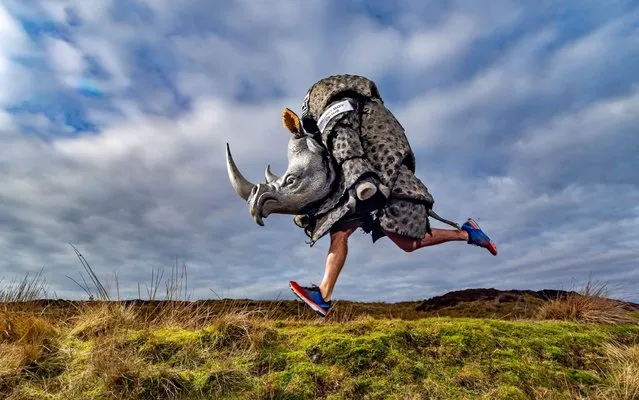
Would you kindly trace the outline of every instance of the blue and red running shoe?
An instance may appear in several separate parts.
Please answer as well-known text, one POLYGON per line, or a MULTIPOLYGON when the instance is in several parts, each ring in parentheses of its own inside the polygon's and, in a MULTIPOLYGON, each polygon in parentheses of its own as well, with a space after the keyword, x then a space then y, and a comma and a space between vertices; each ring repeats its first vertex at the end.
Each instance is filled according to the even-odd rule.
POLYGON ((323 317, 326 317, 331 306, 331 302, 326 302, 323 298, 319 289, 315 284, 310 287, 302 287, 294 281, 290 281, 289 285, 294 294, 305 303, 314 311, 319 315, 323 317))
POLYGON ((468 232, 468 244, 470 244, 481 247, 486 248, 489 252, 495 256, 497 255, 497 249, 495 245, 485 233, 484 233, 476 222, 470 218, 462 225, 461 229, 468 232))

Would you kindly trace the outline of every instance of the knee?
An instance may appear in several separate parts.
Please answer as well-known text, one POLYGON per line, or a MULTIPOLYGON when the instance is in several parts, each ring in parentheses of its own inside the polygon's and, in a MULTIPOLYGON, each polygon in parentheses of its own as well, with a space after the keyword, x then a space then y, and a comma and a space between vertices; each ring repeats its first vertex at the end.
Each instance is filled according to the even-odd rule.
POLYGON ((415 249, 413 245, 412 247, 412 244, 408 244, 410 245, 404 245, 399 247, 403 250, 403 251, 407 253, 411 253, 416 250, 415 249))
POLYGON ((415 247, 415 242, 403 236, 397 234, 393 232, 385 231, 387 230, 382 229, 382 231, 394 244, 405 252, 410 253, 414 251, 416 246, 415 247))
POLYGON ((346 232, 341 231, 343 232, 338 232, 331 235, 331 238, 333 242, 338 243, 347 243, 350 235, 346 232))
POLYGON ((403 241, 394 241, 395 244, 402 250, 407 253, 412 253, 415 249, 413 242, 403 241))
POLYGON ((353 232, 357 229, 351 229, 344 230, 334 231, 330 233, 331 244, 331 248, 338 246, 345 247, 348 245, 348 241, 353 232))

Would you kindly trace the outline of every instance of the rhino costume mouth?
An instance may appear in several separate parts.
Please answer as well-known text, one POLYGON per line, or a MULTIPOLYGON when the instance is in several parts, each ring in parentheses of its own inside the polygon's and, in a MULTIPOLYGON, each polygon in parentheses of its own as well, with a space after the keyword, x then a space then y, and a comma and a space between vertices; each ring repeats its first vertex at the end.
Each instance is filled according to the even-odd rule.
POLYGON ((249 210, 255 222, 260 226, 264 226, 263 219, 267 218, 271 214, 272 210, 278 207, 279 201, 269 188, 266 189, 260 193, 261 188, 268 185, 259 184, 254 196, 250 197, 248 201, 251 206, 249 210))

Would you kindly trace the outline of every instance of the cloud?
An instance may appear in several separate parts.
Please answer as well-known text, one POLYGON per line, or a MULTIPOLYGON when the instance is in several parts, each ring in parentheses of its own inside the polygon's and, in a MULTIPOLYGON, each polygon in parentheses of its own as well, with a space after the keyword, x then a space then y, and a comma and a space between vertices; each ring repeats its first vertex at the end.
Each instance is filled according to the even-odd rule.
POLYGON ((47 50, 50 59, 50 63, 58 76, 61 83, 75 88, 79 85, 83 72, 85 66, 83 57, 81 52, 73 46, 63 40, 53 39, 49 39, 47 46, 47 50))
POLYGON ((513 145, 513 149, 521 160, 516 161, 518 166, 534 166, 533 170, 523 171, 515 165, 514 169, 527 176, 535 182, 546 182, 555 186, 577 183, 587 185, 596 185, 602 183, 609 186, 620 185, 630 185, 637 188, 639 180, 634 172, 639 166, 639 162, 635 156, 635 149, 639 148, 639 139, 635 133, 639 117, 635 110, 639 107, 639 91, 626 96, 604 100, 572 113, 560 115, 548 123, 524 133, 513 145))
POLYGON ((7 12, 4 8, 0 7, 0 86, 2 89, 0 92, 0 106, 4 106, 12 99, 20 97, 20 93, 28 84, 27 80, 28 76, 20 67, 16 58, 28 55, 30 47, 26 36, 13 16, 7 12))
POLYGON ((638 92, 637 9, 616 1, 603 8, 597 3, 567 3, 563 10, 497 1, 475 6, 462 1, 435 5, 407 1, 396 7, 330 1, 216 2, 190 1, 124 2, 97 0, 42 2, 28 8, 16 1, 0 8, 0 147, 0 156, 0 221, 6 232, 0 236, 0 277, 44 269, 59 297, 76 297, 84 295, 70 279, 82 271, 68 242, 75 244, 106 280, 116 271, 123 296, 137 296, 137 282, 148 282, 152 268, 170 267, 178 256, 189 265, 189 285, 196 297, 212 297, 212 291, 228 297, 290 297, 286 282, 320 283, 329 240, 324 239, 310 249, 290 216, 272 215, 261 228, 251 220, 245 203, 231 190, 224 162, 225 142, 229 143, 244 176, 258 182, 268 163, 277 174, 285 171, 287 134, 281 125, 281 108, 299 109, 304 93, 318 78, 335 73, 365 74, 376 81, 388 106, 404 126, 416 156, 418 175, 434 194, 439 215, 459 221, 473 215, 497 243, 500 256, 457 242, 404 254, 385 238, 373 245, 369 237, 356 232, 334 296, 344 299, 393 301, 422 298, 466 287, 532 288, 565 287, 592 274, 593 278, 623 285, 615 294, 638 299, 636 283, 638 199, 636 139, 638 92))

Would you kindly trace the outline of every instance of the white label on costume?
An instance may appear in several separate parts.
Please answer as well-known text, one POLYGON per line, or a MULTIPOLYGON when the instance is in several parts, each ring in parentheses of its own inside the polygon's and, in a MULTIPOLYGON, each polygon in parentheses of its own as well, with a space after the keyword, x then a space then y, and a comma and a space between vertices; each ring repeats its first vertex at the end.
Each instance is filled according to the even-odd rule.
POLYGON ((320 117, 318 121, 318 126, 319 129, 322 134, 326 126, 334 117, 345 112, 354 110, 354 109, 348 100, 344 100, 340 102, 329 107, 320 117))

